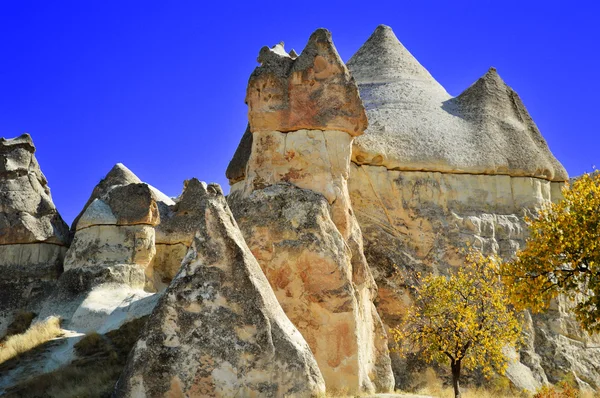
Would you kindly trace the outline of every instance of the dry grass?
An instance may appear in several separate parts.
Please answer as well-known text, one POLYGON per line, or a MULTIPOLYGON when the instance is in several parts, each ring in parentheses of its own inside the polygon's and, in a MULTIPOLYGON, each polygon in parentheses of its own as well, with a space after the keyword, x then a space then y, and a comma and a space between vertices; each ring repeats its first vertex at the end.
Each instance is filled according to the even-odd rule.
POLYGON ((53 316, 34 324, 23 333, 10 336, 4 342, 0 344, 0 364, 5 362, 22 354, 53 339, 63 334, 60 325, 60 318, 53 316))
MULTIPOLYGON (((485 387, 461 387, 461 398, 512 398, 516 397, 531 398, 600 398, 600 391, 596 392, 587 390, 579 390, 574 387, 574 381, 569 381, 568 378, 554 386, 544 386, 534 394, 529 393, 516 389, 507 378, 499 376, 490 380, 485 387)), ((444 385, 443 381, 439 379, 436 373, 432 368, 428 368, 425 372, 414 374, 415 384, 422 386, 409 393, 413 394, 444 398, 454 398, 454 393, 452 388, 444 385)))
POLYGON ((132 321, 115 330, 102 335, 94 332, 89 333, 74 346, 78 358, 68 365, 49 373, 30 379, 10 388, 5 395, 8 398, 22 398, 36 396, 54 398, 76 398, 80 397, 93 398, 109 398, 115 385, 126 363, 129 352, 137 340, 139 333, 144 325, 147 317, 143 317, 132 321))
MULTIPOLYGON (((521 392, 512 387, 507 378, 499 376, 489 381, 487 387, 461 387, 461 398, 503 398, 528 397, 529 395, 521 392)), ((422 372, 414 375, 415 381, 415 385, 421 386, 410 393, 413 394, 445 398, 454 398, 454 392, 451 386, 445 386, 442 380, 438 378, 436 372, 431 367, 422 372)))

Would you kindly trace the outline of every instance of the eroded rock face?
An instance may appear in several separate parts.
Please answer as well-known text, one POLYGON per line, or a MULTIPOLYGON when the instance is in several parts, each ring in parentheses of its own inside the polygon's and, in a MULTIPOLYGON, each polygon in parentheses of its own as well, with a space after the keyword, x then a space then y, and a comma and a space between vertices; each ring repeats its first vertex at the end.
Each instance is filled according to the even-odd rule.
POLYGON ((47 182, 34 155, 35 147, 28 133, 13 139, 0 138, 0 321, 0 337, 4 334, 5 328, 10 321, 12 312, 24 308, 35 308, 50 292, 62 270, 63 260, 69 244, 69 231, 53 203, 47 182))
MULTIPOLYGON (((553 155, 516 93, 504 83, 493 68, 457 98, 452 98, 398 41, 389 27, 380 26, 366 43, 347 64, 356 80, 367 111, 369 126, 365 134, 354 141, 349 183, 350 198, 364 235, 366 256, 379 288, 377 307, 385 324, 390 328, 398 323, 398 316, 411 301, 408 289, 417 271, 446 273, 450 267, 462 265, 462 257, 457 251, 468 243, 486 253, 496 253, 508 260, 525 243, 527 228, 524 218, 545 203, 561 198, 561 187, 567 179, 567 173, 553 155)), ((514 383, 531 391, 549 380, 555 382, 571 371, 584 382, 597 387, 597 371, 591 371, 583 352, 595 359, 594 351, 583 347, 593 345, 593 339, 578 333, 579 340, 556 324, 567 322, 572 330, 577 330, 566 312, 550 311, 547 315, 533 317, 527 328, 526 343, 511 363, 508 374, 514 383)), ((408 376, 399 358, 393 356, 397 382, 400 387, 408 376)))
POLYGON ((71 249, 68 253, 65 265, 66 270, 76 269, 89 271, 94 267, 104 268, 127 264, 134 266, 145 273, 145 289, 152 292, 164 290, 176 274, 187 251, 191 245, 197 224, 204 215, 199 212, 197 196, 201 185, 197 178, 185 182, 182 194, 174 201, 155 188, 143 182, 122 164, 117 164, 95 188, 84 209, 74 222, 75 239, 71 249))
POLYGON ((393 384, 386 335, 373 303, 376 293, 376 287, 363 253, 361 232, 352 210, 347 185, 353 136, 361 135, 366 125, 364 111, 354 84, 333 45, 329 32, 319 29, 310 38, 306 48, 296 60, 289 57, 280 44, 271 49, 263 48, 259 60, 263 64, 251 75, 247 97, 250 125, 227 172, 233 186, 228 201, 250 248, 258 260, 285 312, 307 340, 323 374, 328 389, 354 393, 391 390, 393 384), (279 88, 272 104, 267 101, 271 92, 262 91, 263 87, 279 88), (288 102, 277 102, 286 97, 288 102))
POLYGON ((527 176, 562 182, 567 181, 567 174, 563 166, 555 159, 517 94, 503 82, 494 68, 458 97, 453 98, 402 45, 389 27, 381 25, 348 62, 348 67, 358 84, 370 124, 365 134, 356 140, 352 160, 358 164, 380 165, 392 170, 431 171, 458 173, 527 176))
POLYGON ((94 190, 90 199, 74 223, 75 234, 72 245, 66 255, 64 267, 66 273, 81 275, 80 279, 87 279, 87 285, 81 290, 88 290, 92 279, 102 283, 110 282, 113 276, 116 283, 124 282, 132 283, 132 287, 143 287, 145 283, 144 273, 156 253, 155 242, 155 227, 160 222, 159 201, 163 196, 150 186, 139 181, 126 167, 118 163, 107 175, 94 190))
POLYGON ((245 243, 218 185, 199 184, 195 189, 200 213, 204 216, 197 225, 197 233, 181 269, 161 299, 150 318, 146 328, 130 356, 129 361, 115 391, 117 397, 225 396, 308 397, 324 394, 324 382, 306 341, 285 315, 258 264, 245 243))
POLYGON ((320 130, 340 130, 354 136, 362 134, 367 125, 364 109, 355 84, 347 69, 341 60, 332 42, 330 33, 324 29, 319 29, 311 35, 308 44, 296 59, 286 53, 281 44, 272 48, 262 47, 257 61, 262 64, 251 75, 247 90, 246 99, 249 110, 248 114, 251 132, 294 131, 303 129, 320 130))
POLYGON ((179 269, 182 261, 192 243, 197 226, 204 216, 201 210, 201 204, 198 199, 204 189, 200 181, 194 178, 184 182, 184 189, 173 205, 162 207, 160 224, 156 225, 156 255, 147 271, 148 278, 156 290, 163 290, 174 277, 179 269))

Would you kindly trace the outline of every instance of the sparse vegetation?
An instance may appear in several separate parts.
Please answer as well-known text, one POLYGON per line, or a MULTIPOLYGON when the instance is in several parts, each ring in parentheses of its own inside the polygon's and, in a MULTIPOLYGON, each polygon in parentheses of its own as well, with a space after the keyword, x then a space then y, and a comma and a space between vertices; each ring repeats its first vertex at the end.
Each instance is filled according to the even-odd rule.
POLYGON ((60 318, 53 316, 40 322, 36 323, 31 326, 23 333, 10 336, 2 343, 0 343, 0 364, 18 356, 59 336, 63 333, 60 324, 60 318))
POLYGON ((459 381, 462 367, 471 370, 480 367, 485 375, 490 377, 496 372, 503 374, 506 367, 506 359, 503 352, 505 346, 515 345, 521 333, 521 328, 510 306, 498 273, 498 260, 492 257, 485 257, 477 251, 472 250, 467 253, 465 264, 448 277, 431 275, 422 278, 420 286, 415 286, 415 297, 413 305, 409 308, 401 325, 391 331, 402 352, 419 352, 428 363, 432 361, 450 366, 455 398, 460 396, 459 381))
POLYGON ((94 332, 89 333, 74 346, 77 357, 72 363, 57 370, 28 380, 13 387, 7 392, 6 397, 21 398, 36 396, 54 398, 76 398, 80 397, 93 398, 107 398, 111 396, 114 387, 126 363, 128 355, 138 338, 139 334, 145 323, 147 317, 143 317, 124 324, 118 329, 102 335, 94 332))
MULTIPOLYGON (((486 388, 480 387, 474 387, 464 388, 461 394, 462 398, 505 398, 528 397, 529 395, 515 388, 505 376, 496 375, 490 380, 489 384, 486 388)), ((436 371, 432 368, 427 368, 425 371, 414 374, 414 384, 421 386, 410 393, 414 394, 444 398, 450 398, 454 397, 454 389, 450 386, 446 386, 442 380, 437 376, 436 371)))

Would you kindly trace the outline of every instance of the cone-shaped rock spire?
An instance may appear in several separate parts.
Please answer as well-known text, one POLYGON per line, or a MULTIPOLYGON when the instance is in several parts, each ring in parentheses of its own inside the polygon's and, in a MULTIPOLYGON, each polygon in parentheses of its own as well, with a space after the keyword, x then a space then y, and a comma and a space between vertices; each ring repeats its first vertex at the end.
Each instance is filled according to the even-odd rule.
POLYGON ((493 69, 456 99, 452 98, 401 44, 388 26, 378 27, 369 39, 348 62, 348 67, 358 83, 369 121, 368 133, 355 140, 353 161, 358 164, 384 165, 389 169, 437 171, 451 173, 496 174, 537 177, 561 182, 567 179, 566 171, 554 157, 516 93, 504 83, 493 69))
POLYGON ((464 118, 472 122, 476 129, 487 131, 493 136, 502 147, 508 163, 509 170, 524 170, 535 171, 535 176, 551 180, 567 180, 568 176, 565 169, 552 154, 545 140, 516 92, 504 82, 497 72, 496 68, 491 67, 488 72, 462 93, 455 100, 464 118))
POLYGON ((94 200, 102 197, 113 187, 121 185, 136 184, 143 183, 134 173, 121 163, 117 163, 98 184, 94 189, 90 197, 84 206, 82 210, 73 221, 71 229, 75 231, 80 218, 89 206, 94 200))
POLYGON ((428 80, 439 85, 430 74, 399 41, 390 27, 385 25, 379 25, 371 36, 357 52, 352 57, 347 64, 354 77, 362 82, 370 81, 384 81, 388 79, 397 79, 401 77, 422 80, 428 80))
POLYGON ((207 185, 194 180, 195 202, 201 216, 197 221, 194 241, 178 273, 154 310, 131 355, 115 390, 114 397, 203 396, 231 397, 236 396, 310 397, 322 395, 325 389, 324 382, 307 342, 286 316, 259 265, 244 240, 218 185, 207 185))

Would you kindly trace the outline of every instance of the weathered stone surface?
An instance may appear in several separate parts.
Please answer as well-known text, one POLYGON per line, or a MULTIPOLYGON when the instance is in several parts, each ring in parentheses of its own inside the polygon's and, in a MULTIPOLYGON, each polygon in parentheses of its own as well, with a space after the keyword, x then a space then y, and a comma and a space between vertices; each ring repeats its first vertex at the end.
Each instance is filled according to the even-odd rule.
POLYGON ((535 352, 541 359, 540 364, 548 380, 552 383, 557 383, 568 377, 573 377, 580 388, 600 390, 600 371, 597 366, 600 361, 600 335, 590 335, 582 331, 578 323, 570 310, 574 304, 562 296, 552 301, 549 311, 542 314, 537 314, 532 317, 532 330, 535 352))
POLYGON ((175 276, 181 265, 183 259, 192 243, 197 226, 205 216, 202 212, 201 202, 198 200, 205 188, 199 180, 193 178, 184 182, 184 189, 173 205, 161 206, 161 221, 156 227, 156 237, 155 241, 156 255, 147 270, 147 277, 149 282, 147 288, 151 290, 163 290, 175 276))
POLYGON ((42 173, 34 155, 35 149, 33 142, 27 133, 17 138, 11 139, 0 138, 0 245, 15 244, 24 244, 40 242, 50 243, 67 246, 69 242, 68 228, 60 216, 52 201, 46 178, 42 173))
POLYGON ((112 225, 95 225, 78 231, 66 256, 64 266, 65 271, 78 268, 97 266, 106 266, 120 264, 136 264, 144 267, 148 265, 156 252, 155 245, 155 232, 153 227, 149 225, 116 226, 112 225))
POLYGON ((144 183, 130 170, 119 162, 109 172, 94 189, 90 197, 80 213, 72 223, 71 230, 75 231, 90 225, 94 225, 106 223, 113 224, 112 218, 117 217, 116 224, 124 225, 139 224, 154 224, 158 223, 156 207, 161 205, 166 206, 174 205, 174 201, 152 186, 144 183), (91 217, 97 221, 86 220, 84 225, 79 225, 80 220, 92 204, 96 207, 85 217, 91 217), (100 199, 103 203, 93 203, 100 199))
POLYGON ((516 93, 504 83, 493 69, 457 98, 451 97, 402 45, 389 27, 381 25, 348 62, 348 67, 357 82, 368 115, 369 127, 364 135, 357 139, 354 146, 353 161, 358 164, 381 165, 394 170, 428 171, 537 177, 554 181, 564 181, 568 178, 565 170, 548 149, 547 145, 516 93))
MULTIPOLYGON (((142 289, 147 285, 145 274, 156 253, 155 238, 155 227, 160 221, 159 207, 167 207, 174 202, 154 188, 140 181, 131 171, 121 164, 117 164, 95 188, 84 209, 73 223, 74 239, 65 257, 64 266, 65 273, 61 279, 58 296, 52 299, 58 303, 76 303, 78 294, 86 295, 97 286, 109 283, 116 283, 120 290, 142 289)), ((68 320, 71 314, 65 314, 68 320)))
POLYGON ((362 134, 367 125, 366 115, 355 84, 345 65, 339 56, 332 41, 330 32, 324 29, 318 29, 311 36, 305 48, 297 58, 293 58, 284 51, 282 43, 271 48, 263 47, 257 60, 262 64, 255 69, 249 80, 245 102, 249 105, 249 124, 252 133, 260 132, 279 131, 284 132, 305 129, 340 130, 354 136, 362 134))
MULTIPOLYGON (((417 271, 446 273, 449 268, 462 265, 462 257, 457 251, 468 243, 486 253, 496 253, 508 260, 525 243, 527 228, 524 217, 549 201, 560 199, 562 186, 568 175, 551 153, 540 133, 515 92, 505 84, 493 69, 457 98, 452 98, 402 46, 388 27, 381 26, 349 62, 348 66, 356 79, 369 116, 369 127, 364 135, 355 140, 349 183, 350 197, 364 236, 366 256, 379 288, 377 307, 387 327, 396 326, 398 313, 412 301, 408 292, 417 271)), ((580 384, 597 386, 597 370, 592 371, 588 361, 597 359, 593 338, 574 331, 579 329, 565 311, 551 312, 533 317, 526 329, 526 344, 512 357, 508 375, 516 385, 529 390, 548 381, 555 382, 572 371, 580 384), (555 325, 569 323, 570 332, 555 325)), ((403 372, 401 361, 393 355, 396 372, 403 372)), ((396 380, 401 383, 406 375, 396 373, 396 380)))
POLYGON ((258 264, 248 249, 218 186, 201 184, 202 189, 197 189, 200 212, 204 217, 197 225, 197 233, 183 266, 159 302, 149 320, 146 328, 131 354, 125 371, 121 377, 115 391, 116 397, 229 396, 314 396, 324 393, 324 383, 308 345, 283 312, 258 264))
POLYGON ((323 195, 287 184, 276 184, 254 192, 245 198, 238 193, 230 194, 229 201, 249 246, 259 262, 286 314, 298 328, 309 343, 325 379, 328 389, 353 392, 358 391, 389 390, 391 383, 386 336, 379 318, 372 304, 375 288, 364 259, 357 250, 349 245, 332 220, 330 205, 323 195))
POLYGON ((13 139, 0 138, 0 336, 3 336, 7 326, 11 321, 15 311, 27 309, 36 312, 43 301, 51 293, 62 270, 63 260, 69 244, 69 231, 53 203, 47 182, 34 155, 35 147, 29 134, 25 134, 13 139))
POLYGON ((361 232, 350 205, 347 183, 353 137, 361 134, 366 127, 363 107, 352 80, 333 45, 329 32, 319 29, 312 35, 306 48, 295 61, 286 55, 281 44, 270 49, 262 48, 259 60, 263 64, 257 68, 250 79, 247 98, 251 136, 246 135, 229 168, 230 181, 233 185, 229 199, 232 209, 252 251, 257 258, 286 313, 306 338, 316 358, 328 389, 355 393, 391 390, 393 384, 386 335, 373 304, 376 293, 376 287, 363 253, 361 232), (314 118, 308 123, 290 123, 290 117, 307 120, 314 118), (281 97, 290 101, 282 105, 281 97), (292 114, 277 113, 281 109, 292 114))
MULTIPOLYGON (((528 177, 456 174, 388 170, 384 167, 352 164, 350 173, 349 190, 353 208, 363 232, 366 256, 378 286, 377 309, 387 327, 396 326, 404 307, 410 304, 409 286, 413 284, 417 272, 447 273, 449 268, 460 266, 464 260, 458 249, 465 248, 467 243, 487 254, 495 253, 508 260, 524 244, 527 234, 527 226, 523 218, 542 204, 560 197, 561 183, 528 177)), ((534 379, 541 383, 545 382, 545 376, 538 360, 522 361, 531 369, 534 379)), ((523 388, 531 387, 531 379, 526 373, 509 373, 514 382, 524 382, 523 388)), ((533 358, 538 356, 533 345, 525 345, 521 352, 521 357, 533 358)), ((395 357, 395 371, 403 372, 402 364, 395 357)), ((405 379, 405 375, 397 372, 396 380, 400 383, 405 379)), ((511 371, 524 370, 515 364, 511 371)))

